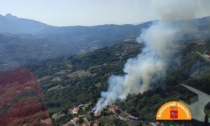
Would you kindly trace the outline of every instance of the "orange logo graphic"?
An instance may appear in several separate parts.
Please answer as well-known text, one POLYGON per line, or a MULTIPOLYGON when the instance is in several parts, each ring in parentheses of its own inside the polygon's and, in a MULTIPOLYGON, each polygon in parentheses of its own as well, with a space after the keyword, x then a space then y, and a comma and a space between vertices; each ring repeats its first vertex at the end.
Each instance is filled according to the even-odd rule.
POLYGON ((168 102, 161 106, 158 111, 156 115, 156 120, 191 120, 192 118, 191 113, 187 106, 184 104, 180 102, 174 101, 170 102, 168 102))

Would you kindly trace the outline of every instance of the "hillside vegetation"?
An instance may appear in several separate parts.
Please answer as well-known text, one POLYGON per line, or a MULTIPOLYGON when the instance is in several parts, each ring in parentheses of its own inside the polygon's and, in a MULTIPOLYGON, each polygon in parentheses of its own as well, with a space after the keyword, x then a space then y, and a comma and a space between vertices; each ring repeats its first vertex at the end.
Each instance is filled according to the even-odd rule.
MULTIPOLYGON (((132 41, 128 41, 113 46, 107 47, 90 52, 73 56, 60 58, 55 60, 48 60, 38 65, 33 65, 28 68, 36 75, 39 80, 46 95, 45 99, 51 116, 55 114, 63 113, 64 115, 54 120, 54 125, 66 123, 74 117, 74 116, 69 113, 69 109, 70 109, 81 104, 91 104, 85 111, 90 112, 100 96, 100 92, 107 90, 107 80, 112 74, 119 75, 123 75, 123 66, 127 59, 135 56, 140 53, 143 46, 132 41)), ((179 65, 172 60, 170 68, 167 72, 166 81, 160 81, 158 86, 141 95, 131 95, 124 101, 115 103, 123 110, 139 118, 145 122, 155 120, 155 115, 159 107, 165 102, 175 100, 183 100, 190 104, 194 102, 189 99, 197 96, 193 92, 189 91, 179 84, 186 84, 197 88, 209 94, 210 94, 210 91, 208 87, 210 74, 210 65, 201 58, 196 52, 197 51, 202 52, 210 49, 210 41, 200 42, 199 41, 191 43, 187 42, 181 46, 177 46, 176 50, 183 53, 181 54, 175 54, 180 57, 179 65)), ((98 122, 102 121, 104 125, 109 119, 108 117, 104 123, 103 117, 98 122)), ((105 115, 110 114, 105 111, 105 115)), ((87 117, 91 116, 87 112, 87 117)), ((125 121, 129 124, 129 121, 125 121)))
MULTIPOLYGON (((1 70, 13 67, 22 66, 30 64, 34 64, 47 59, 51 59, 60 57, 65 56, 69 56, 74 54, 83 53, 90 51, 119 43, 125 40, 136 39, 141 33, 142 29, 148 28, 151 24, 157 21, 152 21, 136 25, 127 24, 123 25, 115 25, 111 24, 107 25, 91 26, 72 26, 60 27, 47 25, 38 21, 27 19, 17 17, 10 14, 4 16, 0 15, 0 53, 0 70, 1 70)), ((209 29, 210 23, 209 25, 210 17, 205 17, 203 18, 197 19, 187 22, 177 22, 177 24, 175 25, 188 26, 189 24, 193 25, 189 32, 185 33, 181 33, 184 37, 181 39, 192 41, 203 39, 205 40, 209 39, 209 35, 210 33, 209 29)))

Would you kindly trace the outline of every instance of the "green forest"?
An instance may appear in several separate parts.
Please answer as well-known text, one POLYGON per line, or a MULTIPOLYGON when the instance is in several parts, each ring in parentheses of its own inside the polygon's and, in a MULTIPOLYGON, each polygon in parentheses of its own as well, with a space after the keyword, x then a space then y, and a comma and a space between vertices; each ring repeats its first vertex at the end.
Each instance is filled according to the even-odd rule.
MULTIPOLYGON (((106 91, 108 87, 107 80, 111 75, 123 75, 123 67, 127 59, 132 57, 136 57, 137 54, 141 52, 143 45, 139 44, 132 40, 133 41, 124 42, 90 52, 71 56, 62 57, 58 59, 47 60, 37 65, 28 66, 29 69, 35 74, 39 81, 45 94, 45 100, 51 116, 56 113, 64 113, 64 116, 57 119, 53 119, 54 124, 64 124, 75 116, 68 113, 69 109, 82 104, 90 103, 90 105, 84 110, 90 112, 100 97, 101 91, 106 91)), ((168 69, 165 80, 160 80, 158 86, 155 86, 150 90, 143 94, 135 95, 129 95, 125 101, 117 101, 116 104, 120 106, 122 109, 146 122, 147 121, 155 120, 155 116, 158 109, 161 105, 168 101, 176 101, 183 100, 187 103, 191 104, 197 95, 194 93, 184 88, 181 84, 189 85, 195 87, 204 92, 209 93, 210 91, 208 83, 210 80, 210 68, 209 63, 204 61, 195 51, 201 52, 210 49, 210 43, 209 41, 204 44, 194 43, 187 43, 179 48, 173 48, 183 54, 176 53, 174 57, 179 57, 179 63, 176 63, 176 58, 170 62, 170 69, 168 69), (196 63, 198 67, 196 69, 196 63)), ((110 114, 106 112, 102 114, 108 115, 110 114)), ((88 118, 92 118, 88 114, 88 118)), ((104 123, 104 120, 100 121, 104 123)))

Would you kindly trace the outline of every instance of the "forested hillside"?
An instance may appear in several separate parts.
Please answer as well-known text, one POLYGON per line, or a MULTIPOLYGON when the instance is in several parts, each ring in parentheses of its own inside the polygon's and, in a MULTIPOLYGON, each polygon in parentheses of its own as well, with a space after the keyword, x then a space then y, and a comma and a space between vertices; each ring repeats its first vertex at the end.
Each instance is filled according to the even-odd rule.
MULTIPOLYGON (((128 41, 116 45, 100 49, 90 52, 73 56, 61 58, 56 60, 48 60, 39 65, 30 66, 29 68, 38 78, 46 95, 46 103, 49 108, 50 114, 51 116, 55 114, 64 114, 64 115, 54 120, 55 124, 67 123, 72 118, 76 116, 69 114, 69 109, 82 104, 91 104, 83 113, 88 114, 94 106, 97 100, 100 96, 100 92, 107 90, 107 80, 112 74, 117 75, 122 75, 123 66, 127 59, 131 57, 135 57, 141 50, 142 45, 137 44, 133 41, 128 41)), ((209 41, 199 41, 195 42, 188 42, 183 45, 178 46, 174 48, 183 54, 175 54, 180 57, 180 61, 178 64, 172 60, 170 68, 167 72, 166 80, 164 81, 157 82, 159 86, 157 86, 142 95, 140 94, 135 96, 131 95, 124 101, 115 103, 120 106, 122 110, 127 112, 147 122, 155 119, 155 115, 159 107, 165 102, 173 100, 183 100, 190 104, 192 101, 189 99, 197 95, 181 86, 180 84, 186 84, 197 88, 209 94, 210 91, 208 87, 210 74, 209 75, 210 67, 209 63, 204 61, 196 52, 197 51, 201 52, 210 49, 210 45, 209 41)), ((103 117, 98 122, 102 121, 105 125, 107 121, 104 122, 103 117)))

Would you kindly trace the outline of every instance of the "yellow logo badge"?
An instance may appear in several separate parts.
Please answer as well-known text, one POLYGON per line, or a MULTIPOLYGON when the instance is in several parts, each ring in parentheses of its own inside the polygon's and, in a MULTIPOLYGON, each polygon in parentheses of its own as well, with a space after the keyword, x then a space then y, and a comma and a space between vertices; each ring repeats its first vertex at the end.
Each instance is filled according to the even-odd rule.
POLYGON ((184 104, 180 102, 174 101, 170 101, 172 102, 168 102, 161 106, 158 111, 156 115, 156 120, 192 120, 192 116, 190 111, 188 107, 184 104))

